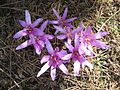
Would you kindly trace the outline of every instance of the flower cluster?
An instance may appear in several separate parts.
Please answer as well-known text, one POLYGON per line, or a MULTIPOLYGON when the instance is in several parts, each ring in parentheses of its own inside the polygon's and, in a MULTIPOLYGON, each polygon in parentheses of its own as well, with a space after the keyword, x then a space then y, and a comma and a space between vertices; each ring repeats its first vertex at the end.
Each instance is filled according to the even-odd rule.
POLYGON ((92 57, 96 56, 96 54, 93 50, 93 47, 101 48, 102 49, 107 49, 111 47, 107 45, 103 42, 97 39, 101 39, 104 36, 108 34, 108 32, 101 32, 93 33, 91 25, 90 27, 89 25, 86 29, 81 21, 80 26, 79 24, 78 28, 76 28, 70 23, 73 22, 76 18, 77 20, 77 17, 66 19, 67 17, 68 8, 66 8, 62 16, 60 16, 58 12, 54 9, 53 10, 54 13, 57 18, 57 20, 49 20, 43 21, 42 17, 38 19, 32 23, 30 14, 27 9, 26 11, 25 9, 25 21, 19 20, 20 25, 23 27, 23 30, 21 30, 14 35, 13 37, 16 38, 20 38, 24 36, 28 36, 29 40, 27 40, 21 44, 22 45, 17 46, 16 50, 22 49, 30 45, 33 45, 37 54, 39 55, 41 54, 41 50, 45 48, 46 46, 48 53, 48 55, 44 55, 41 60, 41 64, 45 63, 45 64, 38 73, 37 76, 38 77, 42 74, 48 69, 51 68, 51 73, 50 73, 52 80, 55 80, 56 74, 56 69, 59 68, 64 74, 69 75, 69 73, 64 63, 69 63, 72 59, 74 62, 74 67, 73 72, 74 70, 74 76, 79 76, 79 72, 81 67, 83 68, 86 66, 87 66, 91 69, 93 69, 93 65, 87 60, 87 57, 92 57), (63 40, 66 48, 65 50, 61 49, 58 48, 60 47, 53 48, 49 40, 53 39, 55 35, 56 35, 59 40, 63 40), (52 24, 56 30, 53 36, 45 33, 44 31, 47 25, 52 24), (41 26, 39 28, 39 24, 42 22, 41 26), (70 52, 67 52, 67 48, 68 50, 70 52))

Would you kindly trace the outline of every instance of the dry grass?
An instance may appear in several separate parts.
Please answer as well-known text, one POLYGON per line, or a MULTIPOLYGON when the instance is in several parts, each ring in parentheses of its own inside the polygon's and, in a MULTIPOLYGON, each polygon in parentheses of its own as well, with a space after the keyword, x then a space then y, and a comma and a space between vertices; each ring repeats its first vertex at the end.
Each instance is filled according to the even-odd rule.
MULTIPOLYGON (((9 0, 1 0, 0 5, 0 90, 55 90, 120 90, 120 2, 116 0, 61 0, 9 0), (43 17, 45 19, 54 19, 52 9, 54 7, 62 12, 64 8, 66 5, 69 9, 69 17, 76 16, 78 17, 78 20, 77 20, 73 23, 76 27, 82 19, 83 23, 87 26, 88 25, 93 25, 94 27, 94 31, 107 31, 111 33, 106 37, 102 40, 107 42, 111 47, 109 50, 96 50, 97 54, 98 52, 98 57, 92 59, 91 61, 94 65, 94 69, 91 73, 88 68, 84 68, 86 69, 81 71, 81 77, 66 76, 62 74, 58 69, 57 78, 54 82, 50 79, 49 70, 40 77, 38 78, 36 77, 37 73, 40 69, 42 66, 39 62, 40 58, 46 53, 45 49, 42 54, 42 55, 39 56, 35 54, 32 47, 29 47, 19 51, 15 51, 15 47, 25 40, 25 38, 19 39, 20 40, 15 40, 12 38, 14 33, 21 29, 20 25, 18 24, 18 20, 20 19, 24 19, 24 10, 27 9, 31 12, 33 20, 34 20, 39 17, 43 17)), ((61 45, 59 41, 57 40, 53 40, 55 41, 52 41, 54 46, 59 46, 61 45)), ((71 71, 72 65, 68 65, 69 70, 71 71)), ((50 33, 49 31, 46 32, 50 33)))

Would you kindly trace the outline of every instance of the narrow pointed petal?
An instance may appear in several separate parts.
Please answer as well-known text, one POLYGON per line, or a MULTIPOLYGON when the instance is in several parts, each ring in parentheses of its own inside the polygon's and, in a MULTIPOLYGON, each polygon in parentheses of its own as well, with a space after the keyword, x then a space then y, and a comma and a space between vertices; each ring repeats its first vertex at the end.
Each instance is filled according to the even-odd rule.
POLYGON ((30 14, 28 10, 25 10, 25 18, 27 25, 30 25, 31 23, 31 18, 30 14))
POLYGON ((56 21, 52 20, 54 21, 50 21, 47 23, 52 24, 58 24, 58 21, 56 21))
POLYGON ((42 47, 40 45, 36 44, 34 44, 34 47, 37 54, 40 55, 41 53, 41 51, 42 47))
POLYGON ((72 53, 70 54, 68 54, 61 58, 63 60, 68 60, 72 57, 72 53))
POLYGON ((77 59, 74 63, 74 76, 79 76, 80 67, 80 63, 77 59))
POLYGON ((92 28, 93 27, 89 26, 85 29, 85 34, 89 35, 94 34, 92 32, 92 28))
POLYGON ((61 58, 67 54, 68 53, 64 50, 60 50, 62 51, 57 52, 57 55, 61 58))
POLYGON ((25 21, 19 20, 19 22, 21 26, 26 27, 26 25, 27 25, 25 21))
POLYGON ((41 65, 42 64, 48 61, 50 57, 49 55, 44 55, 41 60, 40 63, 41 61, 41 65))
POLYGON ((44 31, 48 23, 48 20, 47 20, 41 25, 40 30, 44 31))
POLYGON ((76 17, 68 19, 67 18, 67 22, 71 22, 75 20, 76 19, 78 18, 76 17))
POLYGON ((62 70, 64 74, 68 75, 68 71, 65 65, 64 64, 60 64, 58 67, 62 70))
POLYGON ((80 43, 79 42, 79 36, 77 34, 76 32, 74 41, 75 47, 78 47, 80 43))
POLYGON ((33 22, 32 27, 35 27, 39 25, 39 23, 43 21, 43 20, 44 19, 41 18, 37 19, 37 20, 33 22))
POLYGON ((94 40, 96 41, 91 42, 93 46, 95 46, 99 48, 106 49, 110 48, 110 46, 105 44, 105 43, 98 40, 94 40))
POLYGON ((52 80, 54 81, 56 76, 56 67, 55 69, 52 65, 51 68, 51 74, 50 72, 52 80))
POLYGON ((38 73, 37 76, 38 77, 42 74, 50 67, 49 62, 47 62, 41 69, 38 73))
POLYGON ((45 45, 44 41, 40 40, 37 41, 41 47, 44 47, 44 43, 45 45))
POLYGON ((58 26, 55 26, 54 24, 54 28, 63 33, 67 32, 66 31, 66 30, 58 26))
POLYGON ((73 52, 74 47, 72 45, 65 42, 65 46, 69 49, 70 52, 73 52))
POLYGON ((46 41, 45 44, 46 42, 46 47, 49 54, 52 54, 54 52, 53 48, 51 44, 47 39, 46 41))
POLYGON ((66 35, 60 35, 56 37, 61 40, 61 39, 65 39, 66 37, 66 35))
POLYGON ((60 17, 58 13, 54 8, 53 10, 55 16, 56 14, 57 19, 60 19, 60 17))
POLYGON ((44 33, 41 29, 37 28, 34 28, 33 33, 31 34, 38 36, 43 36, 44 34, 44 33))
POLYGON ((28 40, 24 42, 18 46, 17 46, 16 50, 22 49, 32 44, 31 40, 28 40))
POLYGON ((52 35, 47 34, 45 35, 47 39, 53 39, 55 37, 52 35))
POLYGON ((110 33, 106 32, 99 32, 95 34, 94 33, 94 38, 97 39, 103 38, 102 37, 107 35, 108 34, 110 33))
POLYGON ((83 69, 86 65, 87 66, 92 70, 93 69, 93 65, 89 62, 86 60, 82 62, 82 67, 83 69))
POLYGON ((19 38, 27 35, 26 29, 24 29, 16 33, 13 37, 14 38, 19 38))
POLYGON ((68 11, 68 8, 65 8, 62 18, 65 19, 66 19, 68 11))

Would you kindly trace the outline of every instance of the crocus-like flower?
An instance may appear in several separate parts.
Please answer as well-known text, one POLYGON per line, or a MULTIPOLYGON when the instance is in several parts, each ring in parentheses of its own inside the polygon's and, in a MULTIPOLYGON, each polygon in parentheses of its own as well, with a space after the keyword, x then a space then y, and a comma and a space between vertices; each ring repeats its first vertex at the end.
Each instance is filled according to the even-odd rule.
POLYGON ((54 24, 54 27, 58 33, 59 31, 63 34, 57 36, 58 39, 63 40, 61 39, 66 39, 67 37, 67 41, 70 45, 71 43, 71 42, 74 38, 76 33, 79 33, 81 30, 82 32, 83 26, 82 22, 79 26, 79 28, 73 30, 69 27, 65 27, 64 30, 62 27, 56 26, 54 24))
POLYGON ((38 77, 42 74, 49 68, 51 67, 51 73, 50 73, 52 80, 55 80, 56 74, 56 68, 60 68, 63 72, 64 74, 68 75, 68 71, 66 67, 63 63, 65 62, 61 60, 62 57, 67 54, 67 52, 63 50, 59 51, 59 49, 57 46, 54 51, 53 48, 48 40, 47 42, 46 40, 46 45, 49 55, 44 55, 42 59, 41 60, 41 64, 44 63, 45 63, 45 64, 38 73, 37 76, 38 77))
POLYGON ((91 49, 93 47, 91 46, 96 46, 96 47, 104 49, 108 49, 109 47, 109 46, 105 44, 106 43, 99 41, 101 40, 96 40, 99 39, 108 34, 108 32, 98 32, 94 34, 92 31, 92 27, 90 25, 89 28, 88 26, 82 34, 80 41, 84 43, 86 47, 87 46, 89 45, 91 49))
POLYGON ((64 27, 68 27, 73 28, 73 27, 70 23, 76 19, 78 18, 76 17, 68 19, 66 19, 68 10, 68 8, 66 8, 63 14, 63 16, 60 16, 58 12, 54 9, 53 10, 53 11, 57 18, 58 19, 54 21, 50 21, 51 24, 56 24, 61 27, 63 28, 64 27))
POLYGON ((85 52, 78 48, 81 47, 82 47, 80 43, 79 42, 79 37, 76 33, 74 41, 74 48, 71 44, 65 43, 65 45, 69 50, 71 53, 66 55, 63 57, 62 58, 63 60, 67 60, 71 58, 72 58, 73 61, 74 59, 74 76, 78 76, 79 75, 80 67, 81 64, 82 68, 86 67, 85 66, 85 65, 89 67, 91 69, 93 69, 93 65, 86 60, 85 56, 85 52))
POLYGON ((26 47, 30 45, 33 45, 37 54, 40 54, 42 49, 45 45, 44 45, 46 41, 46 40, 51 39, 53 39, 53 35, 46 34, 43 32, 47 25, 47 22, 49 21, 45 21, 37 31, 36 34, 32 35, 30 35, 30 39, 26 41, 17 47, 16 50, 18 50, 26 47))
POLYGON ((16 33, 13 37, 14 38, 18 38, 28 35, 28 36, 32 34, 37 33, 35 32, 39 29, 35 27, 39 24, 39 23, 43 21, 43 19, 41 18, 37 19, 36 21, 32 23, 31 21, 31 17, 29 11, 27 10, 25 10, 25 21, 19 20, 19 22, 23 28, 24 29, 16 33))

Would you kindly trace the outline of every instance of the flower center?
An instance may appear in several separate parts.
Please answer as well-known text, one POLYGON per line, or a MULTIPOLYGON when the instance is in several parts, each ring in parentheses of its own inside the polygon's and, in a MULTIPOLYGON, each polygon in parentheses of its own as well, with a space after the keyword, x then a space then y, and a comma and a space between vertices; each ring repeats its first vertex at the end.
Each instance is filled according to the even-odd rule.
POLYGON ((31 26, 27 26, 26 29, 29 34, 32 33, 33 29, 31 26))

